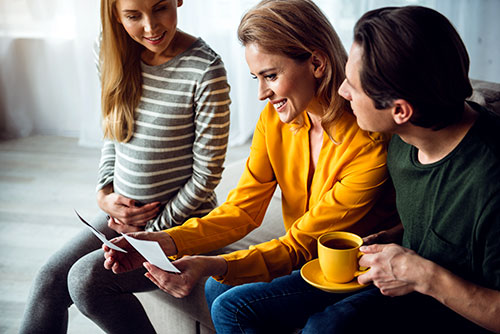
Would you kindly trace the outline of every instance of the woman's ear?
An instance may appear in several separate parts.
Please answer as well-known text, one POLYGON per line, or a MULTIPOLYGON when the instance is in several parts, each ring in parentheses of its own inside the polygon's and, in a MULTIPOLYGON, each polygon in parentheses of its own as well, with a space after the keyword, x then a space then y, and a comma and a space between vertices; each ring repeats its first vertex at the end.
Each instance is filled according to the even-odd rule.
POLYGON ((327 58, 325 54, 323 52, 319 51, 314 51, 311 56, 310 59, 313 71, 313 74, 316 79, 322 78, 325 72, 327 62, 327 58))
POLYGON ((403 99, 398 99, 394 101, 394 104, 392 108, 392 116, 395 123, 399 125, 402 125, 410 121, 411 117, 413 116, 414 110, 413 106, 410 103, 403 99))

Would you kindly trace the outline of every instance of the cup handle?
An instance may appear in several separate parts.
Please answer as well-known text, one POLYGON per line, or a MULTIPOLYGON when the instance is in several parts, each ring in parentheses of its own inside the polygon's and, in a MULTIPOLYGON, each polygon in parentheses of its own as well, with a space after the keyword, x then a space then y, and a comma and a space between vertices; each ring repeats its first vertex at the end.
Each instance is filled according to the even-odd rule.
MULTIPOLYGON (((354 273, 354 277, 358 277, 358 276, 363 274, 370 270, 370 268, 368 267, 359 267, 359 270, 354 273)), ((358 253, 357 257, 359 261, 359 258, 365 253, 359 252, 358 253)))

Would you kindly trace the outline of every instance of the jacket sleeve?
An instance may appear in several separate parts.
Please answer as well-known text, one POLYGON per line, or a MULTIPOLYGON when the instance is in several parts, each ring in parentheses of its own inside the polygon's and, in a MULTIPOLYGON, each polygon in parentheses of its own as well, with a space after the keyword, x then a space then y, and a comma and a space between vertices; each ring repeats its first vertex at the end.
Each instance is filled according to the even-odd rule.
POLYGON ((223 276, 215 278, 226 284, 234 285, 259 281, 269 281, 274 278, 286 275, 317 256, 317 238, 324 233, 336 230, 343 230, 352 231, 362 234, 370 224, 364 220, 380 196, 381 190, 385 188, 388 175, 386 168, 386 151, 385 146, 375 142, 370 145, 360 146, 355 157, 342 167, 341 177, 334 184, 306 213, 295 221, 285 235, 280 238, 249 247, 250 248, 223 255, 228 264, 228 272, 223 276))
POLYGON ((240 239, 261 224, 267 208, 276 188, 276 182, 266 149, 264 127, 265 121, 261 116, 255 130, 250 153, 243 173, 236 188, 229 193, 226 202, 202 218, 192 218, 181 226, 172 228, 166 231, 175 241, 178 252, 178 257, 188 254, 198 254, 218 249, 240 239))

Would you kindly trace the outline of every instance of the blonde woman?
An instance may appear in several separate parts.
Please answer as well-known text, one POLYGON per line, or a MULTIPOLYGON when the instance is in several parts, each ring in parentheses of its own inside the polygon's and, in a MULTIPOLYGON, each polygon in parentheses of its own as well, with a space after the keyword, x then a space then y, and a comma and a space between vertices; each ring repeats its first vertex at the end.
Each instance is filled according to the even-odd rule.
MULTIPOLYGON (((154 233, 134 233, 134 237, 158 240, 167 255, 176 255, 179 259, 173 263, 183 272, 179 275, 167 273, 147 263, 148 277, 163 290, 177 297, 186 296, 202 276, 215 276, 206 284, 206 293, 217 333, 262 332, 284 333, 287 329, 303 325, 309 314, 321 310, 339 295, 326 293, 309 285, 301 279, 298 269, 317 256, 316 239, 323 233, 335 230, 349 230, 365 236, 394 223, 394 203, 386 165, 386 146, 388 138, 378 133, 368 133, 359 128, 347 102, 337 92, 343 80, 347 55, 337 35, 326 17, 311 0, 267 0, 261 2, 244 16, 239 26, 238 35, 245 48, 246 59, 251 73, 259 82, 258 98, 269 102, 262 112, 255 131, 250 155, 238 186, 230 193, 226 202, 205 217, 191 219, 181 226, 154 233), (260 225, 277 185, 281 189, 283 220, 287 233, 280 238, 252 246, 248 249, 220 256, 184 256, 213 250, 239 239, 260 225), (307 299, 318 295, 325 299, 320 303, 307 299)), ((105 248, 106 267, 118 273, 142 266, 145 260, 138 255, 122 237, 114 241, 131 252, 124 254, 105 248)))
MULTIPOLYGON (((102 114, 105 142, 102 149, 97 190, 97 200, 102 213, 91 222, 109 238, 124 232, 159 230, 182 224, 188 218, 208 214, 216 205, 215 188, 221 177, 229 130, 229 89, 223 64, 219 56, 203 41, 177 29, 177 8, 182 5, 182 0, 101 0, 102 38, 100 45, 99 65, 102 88, 102 114)), ((74 304, 107 333, 154 333, 153 329, 142 307, 131 292, 151 290, 157 288, 144 275, 144 270, 138 270, 122 275, 114 275, 103 268, 101 242, 90 233, 84 231, 58 252, 44 265, 35 279, 22 326, 21 333, 66 333, 69 305, 74 304)))

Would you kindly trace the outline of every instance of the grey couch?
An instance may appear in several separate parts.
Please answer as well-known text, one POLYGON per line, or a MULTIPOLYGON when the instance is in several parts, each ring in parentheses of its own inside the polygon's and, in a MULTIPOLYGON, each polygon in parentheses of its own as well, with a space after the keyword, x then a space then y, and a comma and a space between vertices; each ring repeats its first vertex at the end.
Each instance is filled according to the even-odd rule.
MULTIPOLYGON (((154 326, 158 333, 177 334, 215 333, 204 295, 204 279, 187 298, 177 299, 159 290, 152 292, 136 294, 144 306, 154 326)), ((262 226, 255 230, 245 238, 225 248, 224 252, 240 249, 246 249, 250 245, 270 240, 284 234, 284 230, 281 216, 280 195, 278 189, 271 202, 262 226)), ((473 80, 474 93, 471 99, 500 115, 500 84, 473 80)), ((243 170, 245 161, 240 161, 227 166, 223 174, 221 183, 216 190, 219 200, 224 200, 229 192, 236 184, 243 170)))

